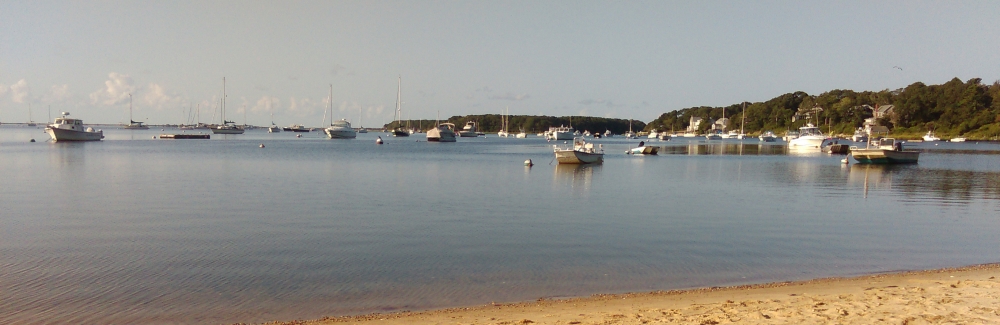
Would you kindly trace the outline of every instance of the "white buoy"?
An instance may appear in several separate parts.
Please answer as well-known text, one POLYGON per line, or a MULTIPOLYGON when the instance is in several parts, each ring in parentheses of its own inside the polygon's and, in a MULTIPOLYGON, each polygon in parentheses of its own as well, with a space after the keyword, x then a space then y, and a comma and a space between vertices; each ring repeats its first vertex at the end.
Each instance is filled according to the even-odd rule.
POLYGON ((533 163, 531 159, 528 159, 524 161, 524 165, 529 167, 534 165, 533 164, 533 163))
POLYGON ((152 139, 156 139, 156 136, 152 136, 152 139))
POLYGON ((265 146, 262 142, 259 146, 259 148, 265 148, 265 146))
POLYGON ((850 163, 849 162, 848 158, 845 158, 841 160, 841 163, 846 164, 850 163))
POLYGON ((301 135, 296 135, 297 138, 301 138, 301 135))
POLYGON ((376 144, 383 144, 383 141, 380 136, 379 136, 376 141, 376 144))

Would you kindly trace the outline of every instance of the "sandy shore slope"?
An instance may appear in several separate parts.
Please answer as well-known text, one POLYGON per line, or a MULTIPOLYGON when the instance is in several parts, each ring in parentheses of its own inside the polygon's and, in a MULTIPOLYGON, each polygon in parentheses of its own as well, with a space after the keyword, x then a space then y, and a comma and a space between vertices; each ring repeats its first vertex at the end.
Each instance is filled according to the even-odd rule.
POLYGON ((514 304, 492 305, 431 311, 349 317, 334 317, 310 321, 297 321, 273 324, 559 324, 1000 324, 1000 263, 959 268, 875 275, 850 278, 840 278, 746 286, 632 294, 607 295, 561 300, 546 300, 514 304))

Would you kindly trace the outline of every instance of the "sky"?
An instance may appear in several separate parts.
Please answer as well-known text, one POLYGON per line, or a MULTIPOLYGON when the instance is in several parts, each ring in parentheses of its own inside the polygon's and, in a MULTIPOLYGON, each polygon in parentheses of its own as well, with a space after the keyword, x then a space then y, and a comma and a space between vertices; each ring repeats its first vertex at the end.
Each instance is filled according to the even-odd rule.
POLYGON ((219 122, 224 77, 227 119, 240 123, 320 126, 331 117, 350 120, 355 126, 378 127, 393 120, 399 84, 403 119, 431 119, 473 114, 499 114, 506 108, 513 115, 593 116, 651 121, 666 112, 697 106, 715 106, 764 101, 789 92, 802 91, 815 95, 834 89, 871 90, 898 89, 917 81, 936 85, 952 79, 982 78, 984 84, 1000 80, 1000 1, 452 1, 40 1, 0 0, 0 123, 41 122, 66 110, 87 123, 128 123, 130 93, 132 100, 132 119, 153 124, 219 122))

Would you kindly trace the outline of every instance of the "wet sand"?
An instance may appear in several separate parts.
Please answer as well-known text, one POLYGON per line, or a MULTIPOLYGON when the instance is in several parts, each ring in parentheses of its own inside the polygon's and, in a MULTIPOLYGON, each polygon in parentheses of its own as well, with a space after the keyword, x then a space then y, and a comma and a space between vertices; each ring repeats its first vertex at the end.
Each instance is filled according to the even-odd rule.
POLYGON ((612 295, 598 295, 581 298, 536 301, 510 304, 496 304, 439 310, 344 317, 329 317, 318 320, 278 322, 268 324, 556 324, 946 324, 1000 324, 1000 263, 956 268, 871 275, 848 278, 835 278, 730 287, 612 295))

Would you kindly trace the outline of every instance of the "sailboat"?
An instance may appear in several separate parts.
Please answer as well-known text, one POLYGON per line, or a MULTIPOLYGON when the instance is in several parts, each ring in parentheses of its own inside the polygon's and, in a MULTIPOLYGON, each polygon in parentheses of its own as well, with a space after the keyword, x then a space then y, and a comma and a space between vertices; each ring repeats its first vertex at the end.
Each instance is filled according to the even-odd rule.
POLYGON ((746 102, 744 102, 743 105, 742 115, 741 122, 741 127, 740 132, 737 136, 737 139, 743 139, 747 136, 746 135, 744 131, 745 121, 745 116, 746 102))
POLYGON ((234 122, 226 120, 225 115, 225 100, 226 96, 225 85, 225 78, 223 78, 223 95, 221 101, 220 109, 221 109, 222 124, 212 129, 214 134, 243 134, 245 130, 234 125, 234 122))
POLYGON ((29 112, 29 122, 25 125, 31 127, 37 126, 37 124, 33 122, 33 120, 31 116, 31 107, 29 102, 28 106, 29 112))
POLYGON ((406 137, 410 135, 410 133, 402 127, 401 122, 401 101, 400 97, 401 93, 401 75, 398 79, 397 90, 396 115, 396 122, 397 127, 392 132, 393 136, 398 137, 406 137))
POLYGON ((630 119, 629 122, 629 131, 626 133, 624 135, 626 139, 630 139, 635 138, 635 134, 632 129, 632 119, 630 119))
POLYGON ((330 86, 330 91, 329 106, 331 122, 330 126, 324 130, 328 137, 332 139, 351 139, 356 138, 356 131, 351 126, 349 122, 345 119, 337 121, 333 121, 332 91, 332 83, 330 86))
POLYGON ((362 105, 361 110, 361 114, 359 117, 359 127, 357 131, 357 133, 365 133, 369 132, 363 127, 361 122, 364 114, 364 108, 362 105))
MULTIPOLYGON (((502 123, 501 130, 497 134, 501 137, 507 137, 509 136, 508 129, 508 119, 506 111, 501 117, 502 117, 502 123)), ((509 112, 509 107, 507 107, 507 111, 509 112)))
POLYGON ((139 122, 132 120, 133 116, 132 115, 132 97, 131 93, 129 93, 130 103, 130 123, 121 127, 124 129, 149 129, 149 127, 145 125, 143 125, 143 122, 139 122))

